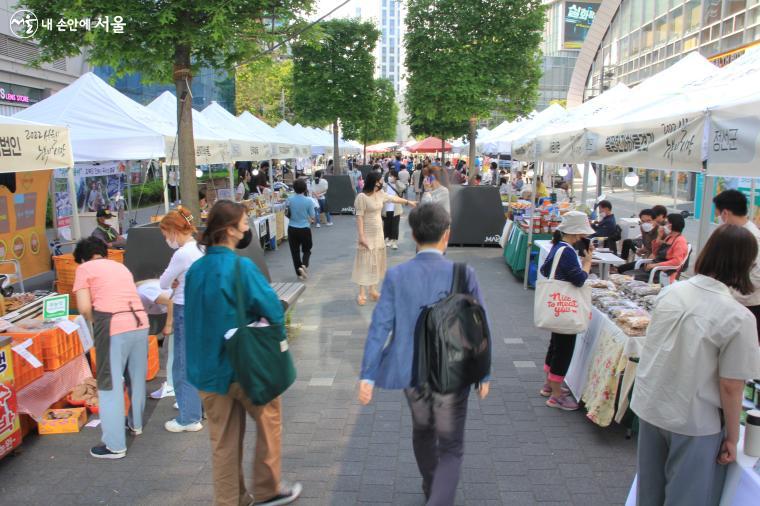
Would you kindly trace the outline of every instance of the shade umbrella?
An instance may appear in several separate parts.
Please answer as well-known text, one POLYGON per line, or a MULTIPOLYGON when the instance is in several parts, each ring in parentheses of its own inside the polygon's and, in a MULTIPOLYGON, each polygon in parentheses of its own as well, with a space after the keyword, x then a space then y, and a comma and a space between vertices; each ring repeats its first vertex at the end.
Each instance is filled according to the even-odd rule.
POLYGON ((407 148, 411 153, 433 153, 440 152, 443 145, 446 152, 452 152, 452 145, 449 143, 442 143, 442 140, 436 137, 429 137, 407 148))

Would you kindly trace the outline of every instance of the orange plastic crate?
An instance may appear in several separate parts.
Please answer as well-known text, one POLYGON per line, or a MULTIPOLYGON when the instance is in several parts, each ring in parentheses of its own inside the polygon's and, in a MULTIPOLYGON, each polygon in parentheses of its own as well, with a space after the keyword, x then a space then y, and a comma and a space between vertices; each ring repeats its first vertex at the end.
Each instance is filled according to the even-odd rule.
MULTIPOLYGON (((45 370, 44 366, 36 368, 27 362, 23 357, 19 356, 16 352, 12 352, 14 375, 14 384, 16 391, 20 390, 37 379, 42 376, 45 370)), ((31 338, 34 343, 26 349, 39 360, 42 361, 42 343, 39 334, 31 333, 11 333, 10 335, 13 341, 13 346, 22 343, 31 338)))
POLYGON ((77 333, 73 333, 68 335, 62 330, 57 328, 47 329, 40 334, 42 345, 42 360, 45 371, 52 371, 56 370, 80 355, 83 354, 83 350, 80 339, 77 333))
POLYGON ((124 260, 125 250, 112 249, 108 249, 108 259, 124 264, 124 260))
MULTIPOLYGON (((56 274, 56 281, 73 286, 75 278, 76 269, 78 265, 75 261, 73 255, 71 253, 52 257, 56 274)), ((123 250, 109 249, 107 258, 123 264, 125 251, 123 250)))
POLYGON ((74 285, 59 281, 55 281, 55 291, 59 294, 66 294, 70 295, 69 304, 70 310, 76 310, 77 308, 76 297, 72 290, 74 285))

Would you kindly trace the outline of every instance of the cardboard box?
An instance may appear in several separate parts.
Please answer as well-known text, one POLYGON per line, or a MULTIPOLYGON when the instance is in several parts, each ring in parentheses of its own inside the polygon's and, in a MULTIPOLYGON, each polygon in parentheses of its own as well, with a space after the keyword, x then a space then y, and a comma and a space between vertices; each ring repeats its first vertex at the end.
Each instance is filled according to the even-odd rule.
POLYGON ((43 416, 43 419, 38 422, 38 430, 39 434, 59 434, 79 432, 81 428, 87 421, 88 416, 86 408, 81 407, 79 408, 55 409, 46 410, 43 416), (67 418, 53 419, 49 416, 52 414, 63 415, 68 414, 67 418))

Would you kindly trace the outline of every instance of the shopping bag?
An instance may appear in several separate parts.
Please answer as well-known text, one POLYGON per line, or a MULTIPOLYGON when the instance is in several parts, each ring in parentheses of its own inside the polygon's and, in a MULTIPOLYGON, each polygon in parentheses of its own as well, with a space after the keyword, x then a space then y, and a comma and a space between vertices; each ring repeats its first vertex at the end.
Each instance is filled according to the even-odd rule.
POLYGON ((545 279, 538 279, 535 290, 534 313, 534 325, 539 328, 562 334, 575 334, 587 330, 591 317, 591 290, 590 286, 577 287, 571 283, 555 279, 555 272, 562 254, 565 247, 561 247, 556 253, 554 257, 549 277, 545 279))
POLYGON ((235 287, 237 299, 237 328, 229 339, 225 339, 225 349, 234 373, 235 381, 239 383, 254 405, 265 405, 286 391, 296 380, 296 372, 289 349, 285 324, 272 324, 265 326, 249 326, 244 307, 244 297, 240 277, 240 259, 236 264, 235 287))

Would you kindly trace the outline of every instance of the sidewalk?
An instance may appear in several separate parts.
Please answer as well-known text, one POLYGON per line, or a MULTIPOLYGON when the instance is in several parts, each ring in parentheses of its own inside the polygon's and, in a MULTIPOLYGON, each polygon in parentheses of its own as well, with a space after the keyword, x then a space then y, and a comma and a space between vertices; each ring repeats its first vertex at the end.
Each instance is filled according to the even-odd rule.
MULTIPOLYGON (((355 225, 352 217, 338 216, 335 226, 314 231, 315 245, 308 288, 292 312, 291 348, 298 372, 297 382, 283 397, 283 478, 304 483, 304 494, 298 505, 421 505, 425 502, 411 444, 411 420, 404 396, 400 391, 378 391, 372 405, 362 408, 355 399, 364 341, 374 305, 358 308, 350 278, 354 255, 355 225)), ((617 425, 602 429, 588 421, 582 412, 562 412, 547 408, 538 393, 543 381, 542 363, 550 335, 533 327, 533 291, 526 292, 508 270, 498 248, 452 248, 447 255, 454 260, 466 261, 476 269, 488 307, 493 335, 493 383, 490 396, 485 401, 470 397, 463 473, 456 500, 457 505, 623 505, 635 472, 636 446, 617 425)), ((99 442, 100 430, 85 428, 79 434, 28 437, 17 454, 0 461, 0 497, 9 504, 149 504, 206 505, 212 502, 212 479, 208 430, 190 434, 169 434, 162 424, 175 415, 171 398, 158 401, 148 400, 144 435, 128 439, 129 450, 126 459, 102 462, 88 456, 89 448, 99 442)), ((295 281, 287 246, 265 255, 274 281, 295 281)), ((391 266, 412 257, 415 250, 403 219, 401 249, 388 255, 391 266)), ((245 471, 249 485, 255 425, 250 422, 246 442, 245 471)), ((155 380, 148 391, 161 383, 155 380)))

